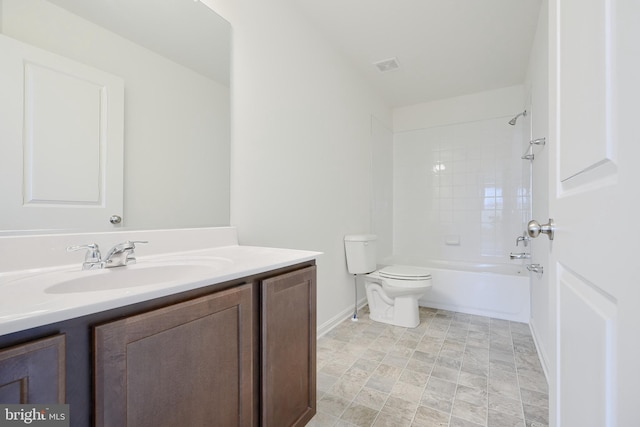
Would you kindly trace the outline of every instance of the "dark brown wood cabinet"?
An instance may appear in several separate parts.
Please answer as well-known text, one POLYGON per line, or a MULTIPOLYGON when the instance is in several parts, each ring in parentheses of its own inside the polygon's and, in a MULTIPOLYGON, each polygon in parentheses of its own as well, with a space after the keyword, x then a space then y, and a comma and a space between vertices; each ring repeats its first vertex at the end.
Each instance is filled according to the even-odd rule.
POLYGON ((95 398, 96 426, 172 427, 181 425, 204 426, 250 426, 252 417, 252 289, 250 284, 237 287, 157 310, 105 324, 95 328, 95 398))
POLYGON ((69 403, 71 427, 108 426, 212 426, 271 427, 304 426, 316 412, 316 268, 314 260, 302 263, 115 309, 11 334, 0 336, 0 403, 69 403))
POLYGON ((65 403, 65 387, 66 383, 65 370, 65 336, 61 334, 47 338, 31 341, 0 350, 0 402, 12 404, 40 404, 65 403))
POLYGON ((316 407, 316 283, 315 266, 264 280, 261 285, 262 300, 262 336, 261 351, 262 373, 262 388, 261 392, 262 410, 261 425, 267 427, 294 426, 305 426, 315 413, 316 407))

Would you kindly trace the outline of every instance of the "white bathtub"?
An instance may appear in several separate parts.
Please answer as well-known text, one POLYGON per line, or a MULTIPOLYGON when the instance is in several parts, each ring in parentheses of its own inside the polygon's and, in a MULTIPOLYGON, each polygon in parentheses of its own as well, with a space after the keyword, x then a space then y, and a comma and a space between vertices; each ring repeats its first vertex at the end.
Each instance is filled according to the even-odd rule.
POLYGON ((395 264, 415 265, 425 267, 431 271, 432 279, 432 288, 418 301, 421 306, 429 307, 528 323, 530 316, 529 272, 522 265, 506 264, 478 264, 442 261, 413 262, 409 263, 396 260, 395 264))

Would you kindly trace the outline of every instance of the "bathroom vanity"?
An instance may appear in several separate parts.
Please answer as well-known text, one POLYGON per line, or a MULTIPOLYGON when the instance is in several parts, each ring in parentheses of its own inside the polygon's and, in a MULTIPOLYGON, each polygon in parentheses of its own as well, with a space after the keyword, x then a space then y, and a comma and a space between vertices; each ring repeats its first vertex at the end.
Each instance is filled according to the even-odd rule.
MULTIPOLYGON (((186 265, 196 259, 198 266, 215 259, 227 259, 213 274, 200 271, 198 280, 185 269, 183 282, 175 278, 158 285, 126 286, 117 289, 81 290, 48 283, 49 277, 58 277, 59 272, 51 271, 24 279, 6 280, 7 275, 0 275, 0 287, 4 302, 0 304, 0 403, 69 403, 71 426, 173 426, 177 425, 256 426, 304 426, 315 414, 316 277, 315 252, 237 246, 233 244, 147 259, 139 257, 138 271, 168 260, 186 265), (22 319, 12 313, 4 296, 17 296, 21 290, 7 291, 11 285, 33 295, 34 306, 24 301, 22 319), (85 310, 77 305, 94 298, 103 298, 97 305, 108 309, 89 308, 90 312, 79 316, 74 315, 85 310), (30 286, 37 282, 48 284, 43 296, 38 296, 30 286), (77 307, 55 311, 52 307, 74 299, 77 307)), ((98 273, 96 285, 105 282, 98 273)), ((160 269, 163 275, 172 270, 160 269)))

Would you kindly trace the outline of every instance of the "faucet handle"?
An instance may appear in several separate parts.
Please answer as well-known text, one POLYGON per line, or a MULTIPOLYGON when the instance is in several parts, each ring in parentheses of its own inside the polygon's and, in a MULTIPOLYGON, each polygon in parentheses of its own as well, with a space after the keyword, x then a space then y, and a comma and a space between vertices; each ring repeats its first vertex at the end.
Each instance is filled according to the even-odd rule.
POLYGON ((87 251, 83 265, 83 270, 87 270, 97 268, 102 268, 101 266, 102 262, 101 255, 98 244, 94 243, 89 244, 74 246, 70 246, 66 248, 67 252, 71 252, 86 249, 87 251))
POLYGON ((136 244, 146 244, 150 242, 146 241, 127 241, 123 243, 123 244, 125 248, 132 251, 136 248, 136 244))
POLYGON ((125 263, 128 264, 132 264, 136 263, 136 258, 134 250, 136 246, 136 244, 146 244, 150 242, 146 241, 127 241, 123 244, 129 248, 126 249, 129 249, 126 255, 126 259, 125 263))
POLYGON ((72 246, 67 247, 65 251, 70 252, 86 249, 88 250, 85 256, 85 262, 101 262, 101 255, 98 244, 92 242, 91 244, 72 246))

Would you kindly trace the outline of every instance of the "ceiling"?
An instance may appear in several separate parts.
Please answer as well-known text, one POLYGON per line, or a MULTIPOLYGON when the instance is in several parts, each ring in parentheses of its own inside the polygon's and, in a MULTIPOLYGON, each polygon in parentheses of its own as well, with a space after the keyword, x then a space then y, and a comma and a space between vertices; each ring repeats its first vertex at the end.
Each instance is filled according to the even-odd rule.
POLYGON ((224 85, 229 87, 230 25, 207 6, 190 0, 101 0, 49 0, 50 2, 170 59, 186 66, 224 85))
POLYGON ((288 0, 304 15, 336 46, 382 96, 391 107, 398 107, 521 84, 524 80, 537 23, 541 0, 288 0), (393 57, 397 58, 400 68, 386 73, 380 73, 373 63, 393 57))

